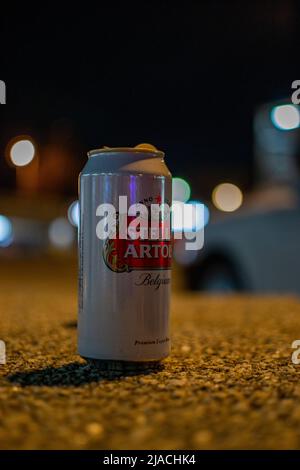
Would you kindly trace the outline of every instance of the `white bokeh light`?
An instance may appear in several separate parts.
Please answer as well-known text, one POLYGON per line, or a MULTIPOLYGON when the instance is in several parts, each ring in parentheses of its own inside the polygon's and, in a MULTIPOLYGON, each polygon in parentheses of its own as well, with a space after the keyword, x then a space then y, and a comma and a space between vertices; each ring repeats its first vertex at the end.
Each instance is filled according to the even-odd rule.
POLYGON ((10 156, 12 163, 16 166, 25 166, 29 164, 33 159, 35 154, 35 148, 33 144, 30 140, 26 139, 22 140, 20 140, 13 144, 10 150, 10 156))
POLYGON ((173 178, 172 181, 172 195, 173 201, 179 201, 184 203, 185 202, 190 198, 191 192, 190 186, 187 181, 181 178, 173 178))
POLYGON ((64 249, 69 247, 73 244, 75 237, 74 229, 70 224, 66 218, 57 218, 52 221, 49 227, 49 231, 48 233, 50 242, 56 247, 59 248, 64 249))
POLYGON ((213 191, 212 196, 212 200, 216 208, 222 211, 227 212, 232 212, 238 209, 241 205, 243 201, 243 195, 241 190, 236 185, 229 183, 220 183, 213 191))
POLYGON ((79 202, 78 200, 71 203, 68 209, 68 218, 71 224, 76 227, 79 227, 79 202))
POLYGON ((292 130, 298 128, 300 125, 300 116, 299 109, 296 105, 288 104, 286 105, 282 105, 274 107, 271 112, 271 118, 272 122, 276 128, 283 130, 292 130))
POLYGON ((0 247, 6 247, 10 245, 13 239, 13 230, 11 221, 5 216, 4 215, 0 215, 0 247))
POLYGON ((202 230, 207 224, 209 220, 209 210, 206 205, 198 201, 190 201, 186 204, 180 201, 173 201, 173 205, 174 211, 172 211, 172 232, 191 231, 189 232, 202 230), (179 212, 177 210, 181 212, 181 216, 179 216, 179 212))
POLYGON ((210 216, 210 213, 208 207, 204 204, 199 201, 192 200, 194 201, 190 201, 186 204, 191 205, 192 205, 193 209, 192 218, 189 223, 193 231, 202 229, 208 224, 210 216))

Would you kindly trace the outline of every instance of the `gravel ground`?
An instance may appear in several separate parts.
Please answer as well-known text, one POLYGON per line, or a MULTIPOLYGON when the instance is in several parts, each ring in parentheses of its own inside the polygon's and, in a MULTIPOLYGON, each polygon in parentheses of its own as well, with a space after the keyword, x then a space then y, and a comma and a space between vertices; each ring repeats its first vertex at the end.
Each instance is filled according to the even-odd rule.
POLYGON ((161 370, 151 370, 135 375, 131 372, 122 375, 115 372, 100 373, 92 366, 87 365, 76 353, 76 296, 74 279, 49 263, 42 271, 32 268, 24 274, 24 266, 18 270, 18 275, 12 270, 1 273, 0 314, 0 338, 7 343, 7 364, 0 367, 0 449, 225 449, 260 448, 283 449, 300 447, 300 366, 291 363, 291 343, 300 337, 300 301, 291 297, 206 297, 188 294, 174 294, 172 310, 172 356, 164 362, 161 370))

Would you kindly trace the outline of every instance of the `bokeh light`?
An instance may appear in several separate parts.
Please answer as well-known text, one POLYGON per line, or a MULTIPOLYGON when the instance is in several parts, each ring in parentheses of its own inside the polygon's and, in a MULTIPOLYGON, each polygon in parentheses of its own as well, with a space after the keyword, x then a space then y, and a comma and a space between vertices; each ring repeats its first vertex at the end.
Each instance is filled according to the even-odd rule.
POLYGON ((209 211, 208 207, 199 201, 189 201, 188 203, 184 203, 180 201, 173 201, 173 207, 180 208, 181 212, 181 217, 177 217, 176 208, 174 212, 172 210, 172 231, 175 232, 185 231, 187 232, 198 231, 203 229, 207 224, 209 220, 209 211))
POLYGON ((291 104, 283 105, 276 106, 272 109, 271 114, 271 120, 275 127, 281 130, 292 130, 298 128, 300 125, 300 116, 299 107, 291 104))
POLYGON ((13 228, 10 219, 3 215, 0 215, 0 247, 6 247, 10 245, 13 239, 13 228))
POLYGON ((192 231, 204 229, 203 228, 208 224, 210 217, 210 213, 208 207, 204 204, 199 201, 193 200, 192 200, 187 203, 188 204, 193 206, 193 217, 191 221, 192 231))
POLYGON ((238 209, 241 205, 243 201, 243 195, 241 190, 236 185, 229 183, 222 183, 215 187, 212 194, 212 200, 217 209, 227 212, 232 212, 238 209))
POLYGON ((73 244, 75 237, 74 229, 70 224, 66 218, 57 218, 52 221, 49 227, 49 231, 48 233, 50 242, 56 247, 59 248, 64 249, 69 247, 73 244))
POLYGON ((172 195, 173 201, 176 201, 185 202, 189 200, 191 194, 191 190, 190 186, 187 181, 181 178, 172 178, 172 195))
POLYGON ((26 139, 21 139, 23 140, 19 140, 13 144, 10 150, 10 158, 12 162, 15 166, 25 166, 29 164, 33 159, 35 155, 35 148, 33 144, 30 140, 26 139))
POLYGON ((76 227, 79 227, 79 202, 78 200, 71 203, 68 209, 68 218, 71 224, 76 227))
POLYGON ((177 201, 173 200, 172 204, 171 221, 171 227, 173 232, 181 232, 183 229, 184 221, 183 217, 184 211, 184 203, 181 201, 177 201))

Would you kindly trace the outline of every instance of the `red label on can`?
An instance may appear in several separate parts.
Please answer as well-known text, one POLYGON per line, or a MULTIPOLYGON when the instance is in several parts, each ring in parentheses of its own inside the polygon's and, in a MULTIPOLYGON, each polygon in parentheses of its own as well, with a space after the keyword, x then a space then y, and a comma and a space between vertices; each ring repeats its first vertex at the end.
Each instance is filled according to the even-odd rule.
MULTIPOLYGON (((122 239, 118 238, 111 239, 107 238, 103 247, 103 258, 107 266, 114 272, 130 272, 136 270, 167 270, 171 268, 172 254, 172 240, 169 239, 165 240, 140 239, 122 239)), ((132 218, 128 217, 128 224, 132 218)), ((162 225, 163 224, 159 224, 161 229, 162 225)))
POLYGON ((172 252, 172 244, 171 240, 134 240, 112 239, 107 239, 103 248, 103 258, 107 266, 114 272, 130 272, 134 270, 165 270, 171 268, 172 252))

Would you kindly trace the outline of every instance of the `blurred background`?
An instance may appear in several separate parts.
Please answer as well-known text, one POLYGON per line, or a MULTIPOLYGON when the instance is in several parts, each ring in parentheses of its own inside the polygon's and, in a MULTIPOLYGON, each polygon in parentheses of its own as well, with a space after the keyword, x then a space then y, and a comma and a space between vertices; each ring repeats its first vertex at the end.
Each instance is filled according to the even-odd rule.
MULTIPOLYGON (((296 0, 275 1, 176 3, 167 1, 142 3, 128 2, 88 6, 78 5, 64 10, 62 6, 36 5, 32 10, 25 4, 1 7, 1 78, 6 84, 6 104, 0 106, 0 267, 3 277, 58 275, 76 276, 76 248, 78 219, 77 180, 88 150, 105 146, 133 146, 146 141, 165 151, 167 164, 173 175, 173 198, 184 203, 197 202, 205 204, 205 245, 200 252, 186 252, 182 242, 177 241, 175 247, 174 288, 222 292, 242 291, 300 293, 300 108, 291 101, 293 80, 300 79, 298 54, 300 6, 296 0)), ((193 230, 204 230, 196 223, 193 230)))

